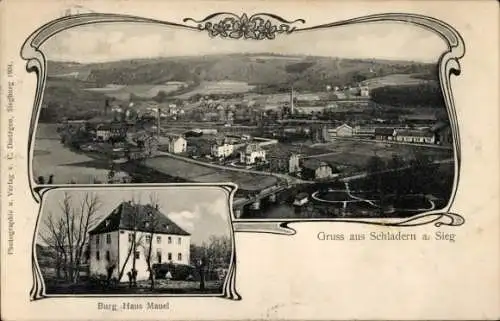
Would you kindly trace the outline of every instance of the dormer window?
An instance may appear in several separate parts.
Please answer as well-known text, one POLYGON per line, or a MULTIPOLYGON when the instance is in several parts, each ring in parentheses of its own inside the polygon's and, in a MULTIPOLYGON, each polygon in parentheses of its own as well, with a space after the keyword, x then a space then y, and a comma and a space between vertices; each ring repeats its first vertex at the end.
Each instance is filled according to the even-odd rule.
POLYGON ((108 227, 110 223, 110 219, 106 219, 105 222, 105 226, 108 227))
POLYGON ((149 222, 145 222, 144 224, 147 229, 150 225, 150 223, 149 222))

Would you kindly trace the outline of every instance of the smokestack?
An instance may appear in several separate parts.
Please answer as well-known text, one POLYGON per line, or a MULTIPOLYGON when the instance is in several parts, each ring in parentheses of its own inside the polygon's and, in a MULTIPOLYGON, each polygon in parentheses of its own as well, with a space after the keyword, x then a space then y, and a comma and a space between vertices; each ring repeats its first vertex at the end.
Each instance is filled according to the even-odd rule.
POLYGON ((294 90, 292 86, 290 96, 290 112, 293 116, 294 110, 294 90))
POLYGON ((157 117, 157 136, 160 137, 160 124, 161 112, 161 108, 158 108, 157 117))

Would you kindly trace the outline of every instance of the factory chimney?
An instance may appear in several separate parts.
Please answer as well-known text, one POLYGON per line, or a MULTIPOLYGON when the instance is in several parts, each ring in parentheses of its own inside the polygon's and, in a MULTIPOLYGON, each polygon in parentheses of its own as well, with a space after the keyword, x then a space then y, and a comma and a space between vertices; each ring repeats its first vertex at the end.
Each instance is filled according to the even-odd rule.
POLYGON ((161 112, 161 108, 158 108, 157 111, 157 136, 159 139, 160 135, 160 126, 161 112))
POLYGON ((293 115, 294 113, 294 90, 292 86, 290 96, 290 114, 293 115))
POLYGON ((108 113, 110 106, 110 104, 109 99, 106 99, 105 101, 104 112, 105 117, 108 113))

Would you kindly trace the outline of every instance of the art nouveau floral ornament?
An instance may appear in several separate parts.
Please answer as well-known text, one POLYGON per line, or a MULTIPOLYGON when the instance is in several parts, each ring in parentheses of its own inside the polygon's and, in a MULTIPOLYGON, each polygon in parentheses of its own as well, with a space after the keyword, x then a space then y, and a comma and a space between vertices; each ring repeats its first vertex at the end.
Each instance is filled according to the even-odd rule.
POLYGON ((215 37, 219 36, 223 38, 229 37, 235 39, 252 39, 257 40, 270 39, 274 39, 277 34, 288 34, 292 32, 297 28, 292 25, 299 22, 304 23, 304 19, 299 19, 292 21, 288 21, 278 16, 264 13, 254 14, 249 17, 245 13, 240 16, 230 13, 218 13, 209 16, 202 20, 197 21, 191 18, 184 19, 184 22, 192 21, 198 24, 197 27, 200 30, 207 30, 211 37, 215 37))

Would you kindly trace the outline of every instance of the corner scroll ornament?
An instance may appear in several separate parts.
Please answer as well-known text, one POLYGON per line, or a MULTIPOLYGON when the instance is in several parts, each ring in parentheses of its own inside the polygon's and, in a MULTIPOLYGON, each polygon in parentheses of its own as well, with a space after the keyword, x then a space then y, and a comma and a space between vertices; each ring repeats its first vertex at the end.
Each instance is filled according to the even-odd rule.
POLYGON ((216 13, 206 17, 202 20, 195 20, 191 18, 186 18, 182 20, 185 22, 192 22, 196 23, 199 30, 207 30, 211 38, 216 37, 238 39, 242 38, 247 39, 261 40, 265 39, 274 40, 277 34, 291 34, 296 28, 295 23, 305 23, 305 19, 297 19, 293 21, 289 21, 273 14, 263 13, 254 14, 249 17, 245 13, 240 16, 232 13, 216 13))

